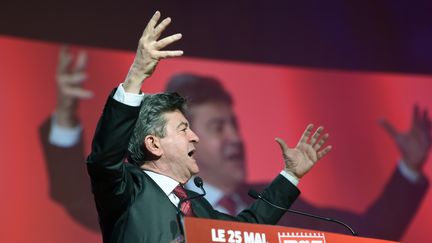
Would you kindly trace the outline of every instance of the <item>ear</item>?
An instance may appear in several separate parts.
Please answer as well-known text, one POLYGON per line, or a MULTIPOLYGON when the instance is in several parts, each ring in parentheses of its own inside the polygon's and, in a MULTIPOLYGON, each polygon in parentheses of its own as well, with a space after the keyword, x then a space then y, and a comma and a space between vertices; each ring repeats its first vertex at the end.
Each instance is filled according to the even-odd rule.
POLYGON ((163 153, 160 142, 160 140, 157 136, 151 135, 147 135, 144 139, 144 145, 149 152, 155 156, 160 157, 163 153))

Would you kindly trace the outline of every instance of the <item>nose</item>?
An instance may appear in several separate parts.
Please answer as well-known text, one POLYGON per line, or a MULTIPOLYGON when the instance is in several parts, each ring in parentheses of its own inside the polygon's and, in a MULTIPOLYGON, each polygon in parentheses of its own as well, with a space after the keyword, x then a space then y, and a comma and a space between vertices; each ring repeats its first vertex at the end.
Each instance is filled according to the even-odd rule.
POLYGON ((194 143, 198 143, 199 141, 199 137, 195 134, 197 133, 193 132, 190 128, 190 132, 189 137, 190 141, 194 143))
POLYGON ((237 126, 236 125, 231 123, 232 124, 227 125, 225 131, 225 139, 231 142, 232 143, 238 143, 242 140, 237 126))

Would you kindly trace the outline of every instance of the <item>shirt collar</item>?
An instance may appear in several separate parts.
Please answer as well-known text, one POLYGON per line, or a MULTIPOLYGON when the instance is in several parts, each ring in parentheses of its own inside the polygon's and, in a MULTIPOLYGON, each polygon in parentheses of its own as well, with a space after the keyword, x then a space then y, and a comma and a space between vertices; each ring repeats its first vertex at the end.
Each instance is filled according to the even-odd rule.
POLYGON ((166 195, 169 195, 179 183, 173 179, 167 176, 159 174, 155 172, 147 170, 143 170, 144 172, 145 173, 162 189, 166 195))

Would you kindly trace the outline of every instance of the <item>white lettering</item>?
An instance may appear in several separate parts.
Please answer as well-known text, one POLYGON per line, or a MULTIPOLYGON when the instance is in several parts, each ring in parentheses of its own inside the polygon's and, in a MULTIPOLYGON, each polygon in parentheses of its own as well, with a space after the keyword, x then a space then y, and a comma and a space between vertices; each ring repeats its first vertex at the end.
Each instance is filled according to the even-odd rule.
POLYGON ((247 243, 254 243, 254 233, 252 232, 243 232, 244 234, 243 233, 244 242, 247 243))
POLYGON ((228 241, 230 243, 241 243, 242 241, 241 232, 239 231, 228 230, 227 232, 229 236, 228 241))
POLYGON ((223 229, 216 229, 212 228, 211 230, 212 240, 214 242, 226 242, 225 234, 225 230, 223 229))
MULTIPOLYGON (((256 238, 259 238, 260 241, 258 242, 264 243, 266 243, 266 236, 263 232, 262 234, 256 233, 256 238)), ((257 243, 258 241, 255 242, 257 243)))
MULTIPOLYGON (((243 232, 243 236, 244 240, 245 243, 266 243, 266 237, 265 233, 246 232, 243 232)), ((297 243, 296 241, 295 243, 297 243)))

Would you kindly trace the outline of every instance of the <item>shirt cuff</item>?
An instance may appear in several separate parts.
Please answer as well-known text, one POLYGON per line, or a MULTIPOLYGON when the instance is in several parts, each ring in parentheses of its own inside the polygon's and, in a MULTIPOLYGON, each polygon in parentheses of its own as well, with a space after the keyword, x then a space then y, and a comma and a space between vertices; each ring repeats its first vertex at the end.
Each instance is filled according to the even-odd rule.
POLYGON ((415 171, 408 166, 404 160, 400 160, 398 166, 398 168, 402 175, 409 181, 413 183, 419 182, 418 181, 420 177, 419 173, 416 171, 415 171))
POLYGON ((122 83, 118 86, 118 87, 113 97, 113 99, 126 105, 137 107, 140 106, 141 103, 143 99, 144 95, 143 93, 139 94, 127 93, 124 89, 122 83))
POLYGON ((57 124, 56 118, 54 114, 51 119, 51 128, 49 133, 49 137, 48 139, 50 144, 54 145, 54 146, 66 148, 72 147, 78 144, 80 140, 81 137, 82 127, 79 125, 73 128, 63 127, 57 124))
POLYGON ((299 184, 299 179, 296 177, 288 173, 284 170, 283 170, 279 173, 283 176, 289 181, 296 186, 299 184))

